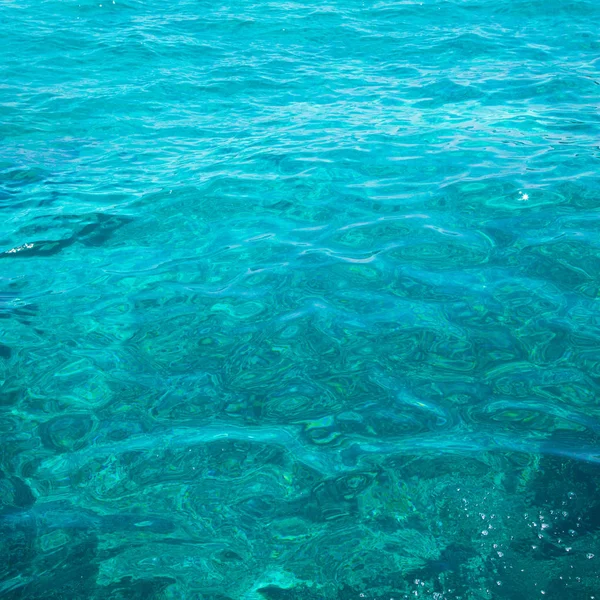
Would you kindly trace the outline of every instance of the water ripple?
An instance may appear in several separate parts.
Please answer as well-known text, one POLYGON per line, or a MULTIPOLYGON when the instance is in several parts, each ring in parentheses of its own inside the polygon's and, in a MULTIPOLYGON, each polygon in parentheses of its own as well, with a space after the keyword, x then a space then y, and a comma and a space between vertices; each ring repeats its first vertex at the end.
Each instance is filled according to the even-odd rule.
POLYGON ((313 2, 158 3, 129 0, 49 3, 4 1, 0 12, 5 27, 0 80, 0 545, 0 594, 7 598, 154 598, 350 600, 356 598, 509 599, 594 597, 600 587, 598 572, 600 431, 599 200, 600 117, 598 113, 600 4, 589 0, 460 0, 313 2))

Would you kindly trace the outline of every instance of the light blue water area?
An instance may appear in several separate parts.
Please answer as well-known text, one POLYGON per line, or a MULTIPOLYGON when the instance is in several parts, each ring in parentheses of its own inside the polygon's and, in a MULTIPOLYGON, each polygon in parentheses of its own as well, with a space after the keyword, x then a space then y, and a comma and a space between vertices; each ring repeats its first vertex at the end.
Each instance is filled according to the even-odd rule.
POLYGON ((9 600, 107 599, 278 600, 511 600, 600 598, 600 3, 594 0, 263 1, 3 0, 0 4, 0 463, 0 596, 9 600))

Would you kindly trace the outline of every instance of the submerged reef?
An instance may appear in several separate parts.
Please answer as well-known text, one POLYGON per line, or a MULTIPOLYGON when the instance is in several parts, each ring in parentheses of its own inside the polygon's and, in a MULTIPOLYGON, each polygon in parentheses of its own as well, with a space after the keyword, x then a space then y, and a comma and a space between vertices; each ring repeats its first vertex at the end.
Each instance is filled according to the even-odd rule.
POLYGON ((359 468, 347 468, 339 473, 319 471, 328 455, 318 445, 301 452, 282 443, 284 432, 260 435, 249 427, 245 436, 215 436, 212 428, 190 434, 182 444, 175 433, 174 444, 149 434, 142 445, 135 434, 129 447, 125 439, 107 448, 92 445, 72 453, 52 448, 53 459, 23 465, 28 480, 1 474, 0 545, 8 561, 2 566, 3 596, 9 598, 59 598, 70 592, 73 596, 147 598, 370 598, 374 599, 423 597, 473 599, 528 598, 543 591, 547 597, 584 598, 600 585, 595 556, 600 538, 600 503, 590 504, 600 482, 599 466, 561 457, 499 451, 470 454, 429 452, 367 455, 359 468), (323 456, 323 461, 305 460, 308 452, 323 456), (225 580, 229 595, 222 595, 225 580))

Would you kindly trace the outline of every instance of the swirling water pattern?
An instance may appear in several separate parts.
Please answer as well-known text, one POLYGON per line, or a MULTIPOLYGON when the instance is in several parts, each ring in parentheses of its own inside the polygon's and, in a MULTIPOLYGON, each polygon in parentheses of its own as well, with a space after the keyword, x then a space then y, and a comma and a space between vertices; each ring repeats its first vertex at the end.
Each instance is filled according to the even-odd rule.
POLYGON ((426 598, 436 600, 592 599, 600 591, 600 403, 600 3, 589 0, 487 0, 230 2, 109 0, 3 1, 0 100, 0 597, 10 599, 85 599, 317 600, 426 598))

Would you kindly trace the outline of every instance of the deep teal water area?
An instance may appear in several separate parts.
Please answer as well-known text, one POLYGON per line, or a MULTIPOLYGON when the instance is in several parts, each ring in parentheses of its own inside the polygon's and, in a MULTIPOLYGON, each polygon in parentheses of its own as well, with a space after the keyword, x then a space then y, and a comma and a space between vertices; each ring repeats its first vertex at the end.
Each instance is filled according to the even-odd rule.
POLYGON ((1 599, 394 600, 590 600, 600 597, 600 5, 596 0, 263 1, 4 0, 0 4, 0 593, 1 599))

